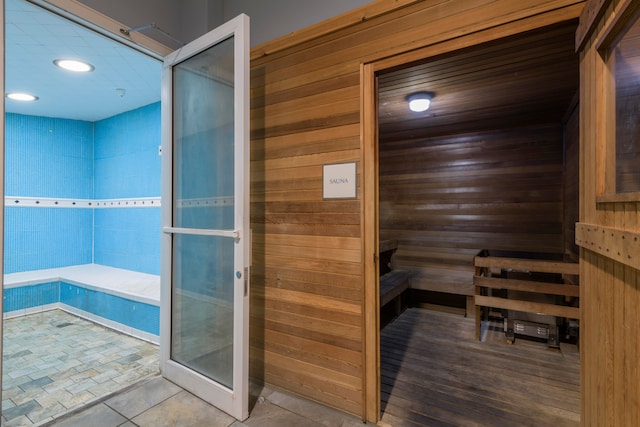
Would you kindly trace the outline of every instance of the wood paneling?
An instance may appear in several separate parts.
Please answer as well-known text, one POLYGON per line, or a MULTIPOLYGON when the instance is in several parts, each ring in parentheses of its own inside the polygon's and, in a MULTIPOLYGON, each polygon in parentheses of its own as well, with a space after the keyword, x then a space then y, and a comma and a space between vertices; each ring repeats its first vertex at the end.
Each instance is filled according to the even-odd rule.
POLYGON ((558 24, 432 58, 425 62, 382 74, 379 78, 379 122, 381 142, 444 135, 455 133, 498 129, 544 123, 558 123, 565 114, 578 89, 578 58, 574 51, 574 35, 577 21, 558 24), (429 91, 435 94, 430 109, 423 113, 408 113, 406 96, 417 91, 429 91))
POLYGON ((564 123, 564 175, 563 179, 564 199, 563 201, 564 205, 564 253, 572 260, 577 261, 579 258, 579 249, 575 242, 575 225, 579 220, 579 110, 577 105, 572 104, 568 113, 567 118, 564 123))
POLYGON ((380 142, 380 239, 397 239, 399 248, 394 258, 397 268, 414 271, 411 287, 473 296, 473 257, 483 249, 563 254, 563 190, 562 186, 563 162, 562 129, 559 116, 557 125, 491 131, 394 142, 380 142))
MULTIPOLYGON (((521 32, 521 25, 529 30, 577 17, 581 0, 527 0, 517 1, 471 0, 375 1, 349 14, 252 49, 251 82, 251 218, 253 233, 253 266, 251 304, 251 375, 256 379, 375 421, 378 417, 377 358, 377 267, 372 256, 377 253, 376 208, 376 169, 362 166, 376 164, 375 143, 376 127, 370 127, 375 86, 369 78, 372 62, 417 49, 449 43, 457 49, 521 32), (322 164, 358 161, 358 200, 322 201, 322 164)), ((490 238, 503 227, 482 208, 481 198, 474 199, 481 212, 477 218, 465 218, 466 224, 482 227, 481 233, 455 229, 434 213, 435 228, 419 231, 424 234, 443 234, 443 239, 490 238)), ((506 144, 505 167, 494 174, 519 174, 518 168, 545 175, 561 173, 561 165, 539 166, 549 153, 543 150, 523 164, 517 158, 518 144, 506 144)), ((535 237, 544 246, 557 248, 562 212, 556 209, 556 219, 530 220, 527 225, 541 228, 535 237), (551 225, 551 233, 541 230, 551 225)), ((533 209, 528 200, 556 205, 561 193, 548 187, 523 199, 533 209)), ((472 161, 467 165, 449 165, 462 175, 473 174, 476 168, 487 169, 487 165, 472 161)), ((522 196, 504 186, 501 190, 508 201, 522 196)), ((445 164, 439 173, 445 175, 452 173, 445 164)), ((446 192, 440 192, 441 200, 452 199, 446 192)), ((513 206, 508 215, 517 216, 519 211, 513 206)), ((526 187, 526 177, 515 185, 526 187)), ((523 241, 531 239, 528 234, 518 237, 523 241)))
POLYGON ((612 88, 607 81, 607 70, 596 44, 607 33, 609 25, 622 15, 620 5, 629 2, 613 1, 607 2, 593 1, 589 3, 590 10, 598 10, 603 2, 605 6, 592 23, 585 20, 584 26, 592 28, 582 44, 581 58, 580 119, 580 234, 577 239, 580 246, 581 282, 581 344, 582 412, 583 425, 604 426, 640 426, 640 371, 638 367, 640 359, 640 339, 638 334, 640 298, 640 282, 637 267, 620 257, 628 246, 629 237, 633 240, 640 230, 638 217, 639 201, 628 197, 616 199, 615 195, 603 200, 598 197, 605 192, 606 174, 615 173, 607 162, 607 156, 611 157, 612 145, 607 145, 609 128, 607 120, 609 103, 601 101, 612 98, 606 92, 612 88), (598 237, 589 232, 590 227, 598 237))

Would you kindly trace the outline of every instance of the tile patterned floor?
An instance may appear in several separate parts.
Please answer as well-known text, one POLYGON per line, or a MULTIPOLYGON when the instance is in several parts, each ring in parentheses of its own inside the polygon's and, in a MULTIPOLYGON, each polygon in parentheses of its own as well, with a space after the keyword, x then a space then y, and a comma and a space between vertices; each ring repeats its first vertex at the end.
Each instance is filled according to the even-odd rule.
POLYGON ((39 425, 56 417, 94 401, 159 372, 158 347, 154 345, 111 330, 59 310, 53 310, 4 321, 3 375, 2 382, 2 427, 39 425))
POLYGON ((53 310, 18 318, 5 320, 4 367, 2 413, 2 426, 76 427, 81 426, 112 427, 297 427, 359 427, 367 425, 358 418, 309 401, 253 384, 251 388, 252 409, 249 418, 243 422, 238 421, 160 376, 158 372, 158 350, 156 346, 116 332, 58 310, 53 310))
POLYGON ((284 427, 360 427, 368 425, 356 417, 342 413, 318 404, 263 387, 253 385, 251 394, 255 403, 247 420, 240 422, 161 377, 157 376, 142 381, 123 392, 88 407, 47 423, 43 426, 71 427, 91 425, 105 427, 284 427))

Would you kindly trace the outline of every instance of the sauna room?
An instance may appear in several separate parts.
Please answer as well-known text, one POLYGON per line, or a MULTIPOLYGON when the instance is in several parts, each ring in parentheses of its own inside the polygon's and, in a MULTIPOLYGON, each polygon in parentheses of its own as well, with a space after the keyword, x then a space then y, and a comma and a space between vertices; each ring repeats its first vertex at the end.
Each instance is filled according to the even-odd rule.
MULTIPOLYGON (((582 2, 407 2, 400 6, 381 1, 331 22, 252 49, 251 60, 251 182, 252 261, 251 370, 254 378, 370 420, 395 425, 578 425, 580 418, 579 298, 574 230, 578 220, 579 58, 574 46, 582 2), (338 200, 324 197, 323 172, 326 166, 356 163, 357 196, 338 200), (541 323, 546 338, 517 333, 508 345, 502 315, 520 308, 567 320, 541 323), (409 111, 409 96, 421 92, 431 93, 430 108, 421 112, 409 111), (524 281, 550 301, 519 294, 524 281), (539 271, 541 263, 569 265, 568 272, 539 271), (404 277, 386 290, 386 275, 400 273, 404 277), (547 368, 544 376, 526 378, 541 362, 547 368), (525 276, 531 272, 542 278, 534 281, 525 276)), ((523 323, 527 333, 533 324, 523 323)))
MULTIPOLYGON (((574 229, 578 216, 578 56, 574 52, 575 21, 570 21, 427 59, 378 76, 380 286, 382 413, 387 422, 455 420, 463 425, 472 421, 451 408, 463 401, 470 408, 479 398, 464 394, 456 404, 444 403, 442 393, 424 384, 437 383, 444 387, 458 387, 440 372, 451 370, 464 379, 473 374, 451 355, 472 351, 479 359, 487 347, 475 347, 474 339, 491 344, 498 353, 507 343, 530 352, 519 357, 546 358, 549 350, 565 357, 548 361, 558 368, 571 359, 566 369, 575 376, 561 379, 575 387, 565 395, 558 395, 556 401, 573 402, 559 408, 572 416, 540 420, 544 425, 576 421, 579 405, 576 396, 578 380, 577 342, 579 333, 578 268, 574 229), (428 110, 412 111, 409 102, 420 96, 428 98, 428 110), (452 341, 468 342, 463 346, 450 345, 452 341)), ((480 368, 489 383, 502 384, 503 379, 486 365, 509 363, 513 356, 505 353, 480 368)), ((500 418, 506 414, 486 409, 508 396, 487 398, 480 412, 500 418)), ((519 378, 528 389, 540 389, 541 384, 529 384, 527 378, 519 378)), ((504 382, 504 391, 515 396, 512 383, 504 382)))
POLYGON ((578 58, 574 51, 575 20, 432 58, 379 76, 379 221, 381 246, 393 244, 393 268, 411 271, 411 298, 433 305, 447 305, 463 314, 473 313, 474 277, 474 257, 484 250, 565 257, 577 258, 573 231, 578 213, 577 122, 578 58), (408 99, 422 92, 431 97, 429 110, 420 112, 410 111, 408 99))

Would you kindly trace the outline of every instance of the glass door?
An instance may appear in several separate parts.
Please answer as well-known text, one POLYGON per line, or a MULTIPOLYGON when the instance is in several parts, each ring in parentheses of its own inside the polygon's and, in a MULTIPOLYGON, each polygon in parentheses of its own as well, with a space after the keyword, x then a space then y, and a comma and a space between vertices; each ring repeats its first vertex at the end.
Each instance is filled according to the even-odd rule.
POLYGON ((249 23, 247 15, 241 15, 166 57, 164 62, 162 98, 163 146, 163 227, 162 248, 161 369, 165 377, 240 420, 248 417, 248 324, 249 246, 249 23))

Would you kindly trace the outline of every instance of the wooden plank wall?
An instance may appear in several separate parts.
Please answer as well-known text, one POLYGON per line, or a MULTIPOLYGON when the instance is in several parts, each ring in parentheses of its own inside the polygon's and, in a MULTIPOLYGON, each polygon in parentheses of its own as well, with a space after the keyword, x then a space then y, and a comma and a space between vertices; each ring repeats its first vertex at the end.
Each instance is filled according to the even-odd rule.
POLYGON ((398 248, 395 260, 397 267, 414 271, 416 275, 412 280, 412 287, 473 296, 473 257, 482 249, 553 253, 563 253, 563 129, 559 120, 554 124, 447 136, 424 140, 381 143, 379 160, 380 202, 380 239, 398 239, 398 248))
POLYGON ((377 326, 363 324, 365 310, 376 310, 364 305, 362 218, 363 214, 361 183, 356 201, 322 201, 322 164, 358 161, 358 174, 362 177, 360 74, 361 64, 450 40, 458 49, 496 38, 574 18, 581 8, 583 2, 575 0, 422 0, 379 0, 345 15, 252 49, 251 96, 251 218, 253 233, 253 256, 250 339, 251 343, 250 367, 253 378, 369 419, 376 418, 365 405, 375 408, 378 403, 365 401, 364 394, 377 379, 364 376, 364 332, 377 326))
MULTIPOLYGON (((611 14, 623 1, 588 2, 592 16, 605 16, 596 21, 592 30, 585 29, 586 38, 581 51, 580 131, 581 135, 580 172, 580 223, 601 235, 606 234, 607 238, 594 246, 589 239, 580 240, 581 276, 581 338, 582 424, 588 426, 640 426, 640 335, 637 330, 640 323, 640 276, 636 267, 627 264, 637 253, 622 257, 617 256, 626 246, 625 239, 615 239, 613 229, 626 230, 637 237, 640 230, 639 212, 640 204, 636 201, 605 201, 598 203, 598 195, 603 193, 605 186, 606 127, 602 125, 606 69, 595 45, 605 30, 605 24, 612 22, 611 14), (602 4, 605 8, 604 13, 595 13, 602 4), (611 257, 616 255, 618 262, 611 257)), ((580 19, 586 22, 587 16, 580 19)))
POLYGON ((578 261, 579 257, 579 250, 575 242, 575 225, 579 220, 579 110, 577 105, 572 107, 564 123, 564 143, 565 147, 564 160, 564 176, 563 180, 564 192, 564 218, 563 222, 564 226, 564 252, 572 261, 578 261))

